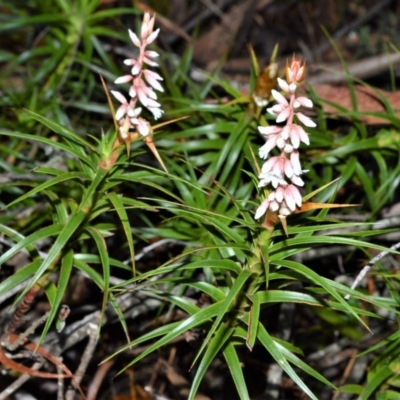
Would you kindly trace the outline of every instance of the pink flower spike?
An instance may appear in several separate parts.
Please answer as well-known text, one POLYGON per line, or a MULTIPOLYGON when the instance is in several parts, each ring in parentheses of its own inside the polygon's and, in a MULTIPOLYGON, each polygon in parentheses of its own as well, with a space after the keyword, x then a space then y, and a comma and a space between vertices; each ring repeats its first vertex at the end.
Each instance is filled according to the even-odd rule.
POLYGON ((288 108, 289 104, 286 98, 281 94, 277 91, 273 89, 271 92, 272 95, 279 105, 281 105, 288 108))
POLYGON ((129 29, 128 31, 129 33, 130 38, 135 46, 140 48, 141 47, 141 43, 139 39, 135 33, 129 29))
POLYGON ((278 84, 283 91, 288 92, 289 92, 289 84, 284 80, 280 78, 277 78, 277 80, 278 84))
POLYGON ((317 126, 316 123, 311 120, 311 119, 300 112, 299 112, 295 114, 301 122, 306 126, 308 127, 312 127, 312 128, 317 126))
POLYGON ((120 77, 115 80, 114 83, 117 84, 125 83, 129 82, 134 78, 130 75, 126 75, 121 77, 120 77))

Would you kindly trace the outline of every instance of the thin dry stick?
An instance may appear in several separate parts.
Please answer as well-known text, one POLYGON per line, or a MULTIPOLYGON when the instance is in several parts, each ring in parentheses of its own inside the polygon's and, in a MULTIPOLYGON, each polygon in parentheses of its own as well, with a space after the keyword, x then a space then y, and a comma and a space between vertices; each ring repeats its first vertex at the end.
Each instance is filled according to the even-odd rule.
MULTIPOLYGON (((64 378, 60 377, 58 380, 57 385, 57 400, 64 400, 64 378)), ((57 366, 57 373, 61 375, 63 372, 59 366, 57 366)), ((61 358, 60 361, 62 361, 61 358)))
MULTIPOLYGON (((31 378, 31 375, 27 374, 23 374, 16 380, 6 388, 0 393, 0 400, 5 400, 10 398, 10 395, 20 388, 21 386, 31 378)), ((30 368, 34 370, 39 370, 42 366, 44 363, 44 359, 43 361, 32 364, 34 365, 30 368)))
MULTIPOLYGON (((351 287, 352 290, 355 289, 362 280, 366 275, 371 268, 384 257, 393 251, 395 251, 400 248, 400 242, 396 244, 392 246, 391 246, 389 250, 381 252, 368 263, 359 273, 351 287)), ((350 294, 348 294, 344 297, 347 301, 350 297, 350 294)))
POLYGON ((38 326, 42 325, 47 319, 50 313, 50 311, 48 311, 41 317, 33 321, 32 323, 26 331, 20 334, 19 333, 18 339, 11 343, 7 343, 7 338, 4 344, 4 345, 8 350, 12 351, 17 349, 18 347, 23 345, 28 337, 28 336, 33 334, 38 326))
MULTIPOLYGON (((347 381, 356 361, 356 357, 358 353, 358 349, 352 349, 352 353, 351 357, 348 362, 344 372, 343 373, 338 386, 343 386, 346 382, 347 381)), ((331 400, 337 400, 340 394, 340 390, 336 391, 335 391, 333 395, 331 400)))
MULTIPOLYGON (((75 373, 75 379, 78 384, 80 384, 82 380, 84 374, 93 355, 98 338, 98 325, 92 323, 88 323, 88 329, 87 329, 89 337, 89 341, 85 349, 79 366, 75 373)), ((67 391, 65 398, 65 400, 74 400, 76 393, 75 388, 70 387, 67 391)))
POLYGON ((116 360, 110 360, 100 365, 96 372, 94 377, 90 384, 87 394, 87 400, 94 400, 97 398, 97 394, 104 379, 104 378, 109 370, 114 364, 116 360))

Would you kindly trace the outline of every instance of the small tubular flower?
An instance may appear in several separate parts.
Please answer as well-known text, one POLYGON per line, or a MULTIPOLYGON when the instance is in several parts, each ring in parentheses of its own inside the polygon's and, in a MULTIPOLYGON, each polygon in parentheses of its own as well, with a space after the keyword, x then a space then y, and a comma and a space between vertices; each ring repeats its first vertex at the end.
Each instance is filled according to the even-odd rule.
POLYGON ((278 85, 284 92, 288 93, 289 99, 277 91, 272 89, 272 95, 277 102, 266 111, 276 116, 276 123, 285 122, 284 126, 272 125, 258 128, 261 135, 266 139, 266 143, 259 149, 259 158, 266 159, 260 171, 258 188, 271 185, 273 189, 266 199, 262 201, 255 214, 255 219, 261 218, 268 210, 277 214, 281 217, 285 217, 293 213, 302 206, 302 198, 298 188, 304 185, 301 175, 307 172, 301 168, 299 151, 300 143, 310 145, 308 134, 300 123, 307 127, 317 126, 311 118, 296 110, 301 107, 313 108, 313 102, 305 96, 296 97, 297 86, 304 76, 305 70, 305 63, 293 56, 291 63, 286 65, 286 80, 278 78, 278 85), (280 151, 280 155, 271 157, 267 159, 270 153, 275 147, 280 151))

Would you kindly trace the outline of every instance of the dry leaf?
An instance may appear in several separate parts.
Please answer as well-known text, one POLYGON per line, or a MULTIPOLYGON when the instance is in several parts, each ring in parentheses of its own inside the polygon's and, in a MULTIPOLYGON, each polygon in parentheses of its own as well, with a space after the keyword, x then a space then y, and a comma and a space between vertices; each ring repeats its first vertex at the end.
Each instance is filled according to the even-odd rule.
MULTIPOLYGON (((394 92, 390 92, 382 90, 373 89, 360 85, 355 85, 355 92, 358 111, 362 113, 381 113, 386 114, 388 113, 380 97, 385 97, 391 105, 395 111, 395 115, 400 119, 400 91, 394 92)), ((336 104, 350 111, 353 110, 350 90, 347 85, 342 85, 338 86, 330 84, 317 84, 312 87, 320 98, 336 104)), ((390 124, 390 121, 386 119, 371 115, 360 115, 360 119, 367 124, 373 125, 376 124, 390 124)), ((323 102, 321 102, 324 112, 330 114, 336 114, 340 113, 336 108, 323 102)))

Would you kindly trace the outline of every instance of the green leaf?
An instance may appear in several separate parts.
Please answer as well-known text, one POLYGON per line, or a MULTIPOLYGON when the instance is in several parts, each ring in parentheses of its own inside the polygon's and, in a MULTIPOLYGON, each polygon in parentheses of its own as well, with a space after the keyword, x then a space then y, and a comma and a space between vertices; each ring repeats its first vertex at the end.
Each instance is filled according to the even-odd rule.
POLYGON ((255 344, 257 333, 259 321, 260 313, 260 304, 259 297, 256 295, 251 298, 253 304, 252 305, 249 314, 248 332, 246 340, 246 344, 249 349, 252 350, 255 344))
POLYGON ((260 322, 258 332, 258 338, 263 345, 275 360, 280 367, 290 376, 293 380, 310 398, 314 400, 318 400, 316 396, 315 396, 301 379, 296 373, 287 361, 282 351, 273 340, 268 333, 264 327, 260 322))
POLYGON ((387 367, 383 367, 378 370, 378 372, 373 374, 372 379, 370 379, 362 392, 359 397, 359 400, 366 400, 370 399, 373 394, 379 387, 382 384, 390 377, 393 375, 393 371, 392 371, 387 367))
POLYGON ((64 294, 68 284, 72 270, 73 264, 73 250, 69 250, 63 255, 59 277, 58 284, 55 292, 55 296, 53 300, 48 296, 50 303, 51 309, 45 325, 42 332, 40 342, 43 340, 47 333, 59 310, 64 294))
POLYGON ((204 349, 208 344, 209 341, 223 319, 233 304, 238 295, 247 281, 253 274, 247 270, 243 270, 237 278, 234 283, 232 287, 231 287, 227 296, 221 307, 220 307, 218 315, 208 333, 206 339, 205 339, 192 364, 194 365, 204 349))
POLYGON ((214 336, 210 341, 209 345, 203 356, 194 376, 188 398, 188 400, 194 400, 199 386, 212 361, 213 361, 222 347, 229 339, 234 331, 233 327, 230 328, 223 323, 218 328, 214 336))
POLYGON ((118 214, 120 220, 124 230, 125 236, 126 236, 132 262, 133 273, 135 276, 135 255, 131 229, 130 222, 123 203, 120 198, 116 193, 113 192, 108 194, 108 196, 118 214))
POLYGON ((238 393, 241 400, 246 400, 250 399, 250 398, 244 378, 241 364, 239 359, 234 345, 230 342, 228 342, 223 350, 224 356, 229 368, 236 388, 238 393))

